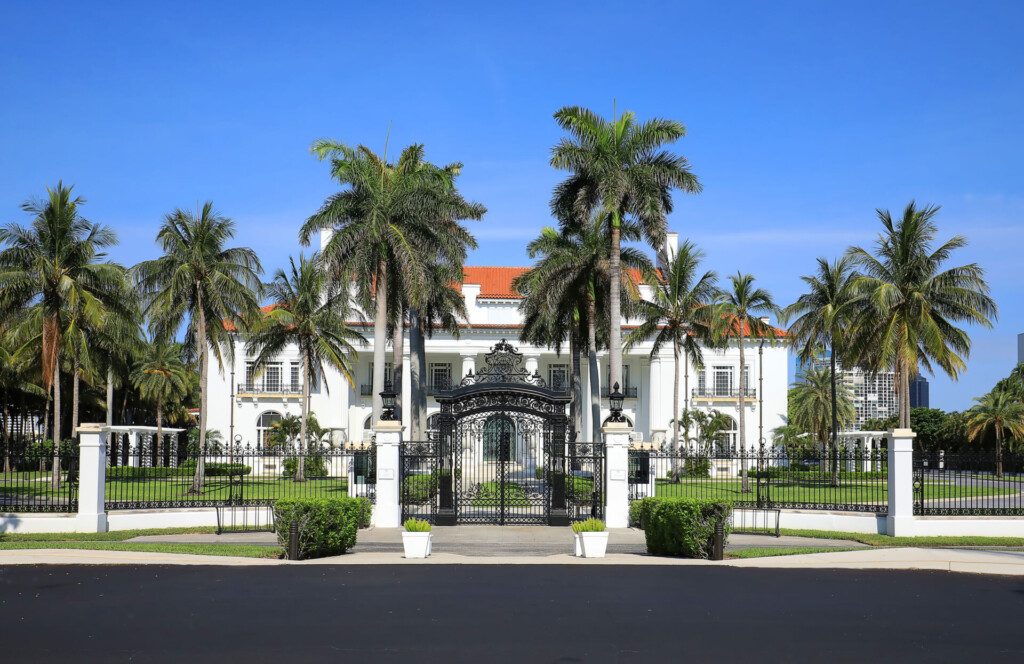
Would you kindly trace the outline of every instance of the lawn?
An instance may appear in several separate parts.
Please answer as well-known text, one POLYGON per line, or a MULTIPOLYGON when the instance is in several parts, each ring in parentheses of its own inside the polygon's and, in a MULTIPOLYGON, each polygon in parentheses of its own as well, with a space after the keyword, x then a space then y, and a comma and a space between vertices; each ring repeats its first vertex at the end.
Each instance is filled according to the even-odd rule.
POLYGON ((856 549, 845 547, 808 547, 797 546, 793 547, 753 547, 726 552, 726 558, 731 559, 738 559, 768 557, 836 552, 856 550, 856 549))
POLYGON ((788 536, 809 537, 824 539, 835 539, 859 542, 874 547, 914 547, 937 548, 962 547, 1024 547, 1024 537, 962 536, 933 536, 893 537, 889 535, 795 529, 782 529, 779 534, 788 536))
MULTIPOLYGON (((885 480, 843 480, 839 487, 831 487, 827 477, 819 479, 772 479, 768 489, 767 498, 778 503, 813 503, 822 504, 837 503, 874 503, 883 504, 887 502, 887 484, 885 480)), ((656 497, 682 497, 732 501, 738 503, 757 501, 756 479, 749 480, 750 491, 744 494, 740 479, 692 479, 682 478, 677 484, 663 479, 656 480, 656 497)), ((952 496, 961 497, 1010 495, 1016 493, 1014 489, 975 485, 964 485, 953 488, 949 483, 937 481, 925 481, 925 499, 947 498, 952 496)))
MULTIPOLYGON (((200 502, 225 500, 232 497, 248 500, 275 500, 281 498, 308 497, 338 497, 347 495, 347 479, 339 477, 319 478, 298 482, 285 478, 242 476, 243 480, 232 487, 228 477, 209 477, 205 479, 203 492, 199 495, 187 494, 192 482, 191 477, 178 477, 161 478, 108 478, 104 488, 107 503, 130 502, 157 502, 180 501, 200 502)), ((46 479, 9 485, 0 485, 0 495, 19 496, 27 498, 67 497, 68 489, 65 484, 55 492, 46 479)))
POLYGON ((125 541, 138 536, 201 533, 214 533, 217 529, 210 527, 180 527, 182 528, 141 529, 96 533, 0 533, 0 550, 27 549, 69 549, 131 551, 266 558, 281 558, 284 550, 277 546, 234 544, 131 542, 125 541))

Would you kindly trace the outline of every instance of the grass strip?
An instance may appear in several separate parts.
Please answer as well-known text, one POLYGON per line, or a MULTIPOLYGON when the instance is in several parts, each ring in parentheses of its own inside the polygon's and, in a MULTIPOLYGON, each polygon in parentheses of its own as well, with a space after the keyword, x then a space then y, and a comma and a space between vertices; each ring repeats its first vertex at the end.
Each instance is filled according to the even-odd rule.
POLYGON ((0 545, 0 550, 49 549, 64 549, 87 550, 144 552, 243 557, 254 558, 282 558, 283 549, 276 546, 243 545, 235 544, 164 543, 134 543, 114 541, 2 541, 0 545))
POLYGON ((138 536, 180 534, 215 533, 216 527, 200 526, 193 527, 135 529, 98 533, 0 533, 0 543, 9 542, 62 542, 85 541, 93 542, 108 541, 121 541, 133 538, 138 536))
POLYGON ((797 546, 795 547, 753 547, 732 551, 726 553, 726 558, 733 559, 741 559, 780 556, 838 552, 844 551, 859 550, 854 548, 832 547, 805 547, 797 546))
POLYGON ((1024 537, 966 536, 927 536, 893 537, 888 535, 797 529, 781 529, 780 535, 856 541, 874 547, 932 547, 936 548, 951 547, 1024 547, 1024 537))

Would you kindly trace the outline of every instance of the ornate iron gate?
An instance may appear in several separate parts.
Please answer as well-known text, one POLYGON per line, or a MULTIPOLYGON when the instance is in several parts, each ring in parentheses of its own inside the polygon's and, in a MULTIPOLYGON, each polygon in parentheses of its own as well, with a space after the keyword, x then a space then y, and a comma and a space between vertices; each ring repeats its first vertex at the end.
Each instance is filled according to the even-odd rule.
MULTIPOLYGON (((458 523, 527 524, 567 525, 573 519, 602 515, 604 499, 603 446, 575 442, 572 432, 567 429, 566 406, 571 399, 567 391, 549 388, 537 373, 531 374, 522 367, 522 355, 503 339, 486 356, 484 366, 476 373, 470 372, 459 385, 436 396, 441 408, 436 454, 436 524, 447 525, 458 523)), ((410 481, 403 465, 403 483, 410 481)))

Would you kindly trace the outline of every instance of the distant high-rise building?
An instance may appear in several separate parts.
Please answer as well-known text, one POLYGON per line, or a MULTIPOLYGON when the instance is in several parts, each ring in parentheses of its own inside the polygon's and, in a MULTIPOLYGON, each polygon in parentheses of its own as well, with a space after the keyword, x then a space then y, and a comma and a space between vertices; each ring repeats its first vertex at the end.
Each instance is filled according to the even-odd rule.
POLYGON ((1017 340, 1017 364, 1021 364, 1024 363, 1024 333, 1019 333, 1017 340))
POLYGON ((909 386, 910 390, 910 407, 915 408, 920 407, 925 408, 929 408, 929 383, 927 379, 919 375, 911 381, 909 386))
MULTIPOLYGON (((895 389, 895 374, 891 371, 867 372, 859 368, 845 369, 837 365, 837 374, 852 394, 856 420, 846 429, 854 430, 863 429, 865 421, 873 419, 884 419, 899 415, 899 410, 895 389)), ((828 370, 830 366, 828 355, 812 363, 814 367, 828 370)), ((925 388, 925 399, 927 403, 927 382, 925 388)), ((800 376, 798 369, 798 381, 800 376)))

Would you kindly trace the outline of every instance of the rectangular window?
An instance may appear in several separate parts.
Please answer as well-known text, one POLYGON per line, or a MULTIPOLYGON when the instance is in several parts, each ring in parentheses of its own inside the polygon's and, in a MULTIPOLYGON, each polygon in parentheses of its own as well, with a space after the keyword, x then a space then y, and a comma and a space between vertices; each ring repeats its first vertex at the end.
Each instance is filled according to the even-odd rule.
POLYGON ((714 380, 714 392, 715 396, 731 396, 733 389, 733 374, 734 368, 731 366, 716 366, 713 368, 714 380))
MULTIPOLYGON (((392 371, 392 362, 387 362, 385 366, 385 382, 389 382, 392 381, 393 372, 392 371)), ((373 378, 374 366, 373 362, 370 362, 367 380, 368 384, 372 384, 373 378)))
POLYGON ((248 360, 245 367, 245 380, 244 384, 246 389, 254 389, 255 385, 255 375, 254 363, 248 360))
POLYGON ((268 392, 279 392, 282 388, 282 365, 279 363, 267 364, 264 375, 264 389, 268 392))
POLYGON ((548 366, 548 383, 551 388, 557 390, 567 390, 570 384, 569 377, 569 366, 566 364, 553 364, 548 366))
POLYGON ((742 385, 745 390, 749 391, 750 387, 750 366, 746 365, 743 369, 742 376, 742 385))
POLYGON ((698 386, 698 395, 706 395, 707 391, 706 371, 702 370, 697 372, 698 386))
POLYGON ((290 364, 290 383, 291 391, 296 392, 300 392, 302 388, 301 365, 297 361, 290 364))
POLYGON ((451 365, 447 363, 431 363, 429 369, 429 384, 435 388, 440 389, 446 389, 450 387, 451 383, 451 365))
POLYGON ((630 374, 630 366, 625 364, 622 367, 622 377, 623 381, 622 390, 625 393, 631 385, 630 374))

